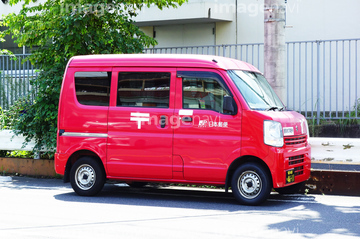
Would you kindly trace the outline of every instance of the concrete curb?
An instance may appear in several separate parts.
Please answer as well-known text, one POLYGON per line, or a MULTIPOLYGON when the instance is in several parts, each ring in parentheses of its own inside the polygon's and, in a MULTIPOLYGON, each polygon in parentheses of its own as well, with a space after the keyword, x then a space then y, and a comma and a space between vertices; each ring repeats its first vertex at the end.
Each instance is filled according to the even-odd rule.
POLYGON ((344 171, 359 172, 360 174, 360 163, 354 163, 336 162, 317 161, 312 160, 314 161, 311 162, 311 169, 314 170, 321 170, 340 171, 344 171))
POLYGON ((17 173, 22 175, 35 176, 45 176, 52 177, 56 176, 56 173, 54 167, 54 160, 34 159, 12 158, 0 158, 0 168, 2 172, 9 173, 14 174, 12 173, 17 173))

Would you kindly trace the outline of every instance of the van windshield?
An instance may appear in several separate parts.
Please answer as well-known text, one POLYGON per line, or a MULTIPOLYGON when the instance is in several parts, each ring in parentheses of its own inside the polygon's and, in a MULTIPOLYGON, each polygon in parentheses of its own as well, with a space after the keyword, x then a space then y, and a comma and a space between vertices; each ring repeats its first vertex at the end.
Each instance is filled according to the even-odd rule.
POLYGON ((227 72, 231 78, 234 82, 238 88, 251 109, 256 110, 284 110, 284 106, 267 81, 263 75, 257 73, 238 70, 231 70, 227 72))

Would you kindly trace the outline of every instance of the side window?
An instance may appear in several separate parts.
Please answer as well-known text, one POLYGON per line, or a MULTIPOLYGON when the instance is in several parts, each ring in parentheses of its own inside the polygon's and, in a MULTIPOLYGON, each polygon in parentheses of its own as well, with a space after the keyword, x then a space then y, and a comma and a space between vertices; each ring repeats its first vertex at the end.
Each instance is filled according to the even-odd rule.
POLYGON ((118 87, 117 106, 147 107, 165 108, 169 108, 170 86, 171 74, 167 72, 120 72, 118 78, 118 87))
POLYGON ((75 86, 76 96, 79 103, 84 105, 101 106, 109 106, 110 91, 111 77, 111 72, 75 72, 75 86))
POLYGON ((217 78, 209 77, 196 77, 185 76, 183 79, 183 109, 202 109, 213 110, 218 112, 223 113, 223 100, 225 95, 229 95, 228 90, 224 88, 217 78))

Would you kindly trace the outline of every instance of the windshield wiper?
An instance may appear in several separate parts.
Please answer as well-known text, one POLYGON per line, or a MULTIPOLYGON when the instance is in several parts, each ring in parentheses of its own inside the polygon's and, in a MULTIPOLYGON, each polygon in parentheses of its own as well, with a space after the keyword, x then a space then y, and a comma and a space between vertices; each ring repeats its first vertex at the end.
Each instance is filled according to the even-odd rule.
POLYGON ((276 106, 274 106, 269 108, 268 107, 267 111, 281 111, 285 110, 285 107, 282 107, 280 108, 276 106))

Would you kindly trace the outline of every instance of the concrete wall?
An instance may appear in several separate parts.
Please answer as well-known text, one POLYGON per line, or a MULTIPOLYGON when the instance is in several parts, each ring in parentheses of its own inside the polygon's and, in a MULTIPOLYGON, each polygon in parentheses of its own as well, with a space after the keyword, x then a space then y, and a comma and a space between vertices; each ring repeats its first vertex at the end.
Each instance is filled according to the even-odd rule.
POLYGON ((17 173, 22 175, 37 176, 44 176, 53 177, 57 175, 54 168, 54 160, 34 159, 12 158, 0 158, 0 167, 1 173, 11 173, 9 174, 17 173))
MULTIPOLYGON (((148 29, 154 28, 157 33, 156 38, 159 43, 158 47, 176 46, 184 46, 200 44, 221 44, 244 43, 263 43, 264 27, 263 0, 190 0, 181 7, 160 10, 155 7, 148 8, 144 8, 134 20, 148 35, 153 36, 153 31, 148 29), (210 34, 205 32, 207 28, 212 32, 215 27, 215 34, 209 38, 210 34), (195 36, 191 31, 199 33, 195 36)), ((360 38, 360 29, 358 25, 360 22, 360 14, 357 13, 360 8, 360 0, 287 0, 287 25, 293 28, 286 28, 286 41, 356 38, 360 38)), ((12 12, 18 12, 21 8, 21 3, 14 6, 0 2, 0 16, 12 12)), ((46 0, 40 0, 37 2, 43 2, 46 0)))
MULTIPOLYGON (((138 21, 139 26, 156 26, 164 25, 168 26, 166 34, 176 36, 178 32, 178 27, 171 28, 172 25, 183 25, 185 29, 196 28, 204 21, 205 12, 210 10, 213 17, 207 19, 208 22, 214 22, 216 25, 215 44, 222 44, 245 43, 259 43, 263 42, 264 37, 264 25, 263 0, 220 1, 209 1, 189 0, 189 3, 176 9, 165 9, 161 11, 152 8, 144 10, 135 20, 138 21), (149 17, 156 14, 156 19, 149 17), (173 23, 175 18, 177 18, 176 24, 173 23)), ((356 0, 287 0, 286 22, 287 26, 285 36, 287 41, 295 41, 335 39, 356 38, 360 38, 360 29, 358 25, 360 22, 360 14, 357 13, 360 8, 360 1, 356 0)), ((158 35, 156 38, 159 43, 158 47, 165 47, 169 45, 172 40, 166 36, 158 35)), ((195 45, 200 39, 193 42, 190 39, 182 41, 184 45, 177 46, 195 45)))
POLYGON ((185 4, 177 8, 172 8, 160 10, 157 7, 153 6, 149 8, 143 8, 135 19, 139 26, 160 25, 173 25, 181 23, 182 24, 202 23, 206 22, 227 21, 233 21, 233 15, 226 12, 217 11, 219 4, 226 4, 226 6, 231 6, 235 4, 235 0, 190 0, 185 4))
POLYGON ((311 40, 326 39, 335 39, 358 38, 360 37, 360 30, 359 26, 360 20, 360 16, 359 12, 360 6, 360 1, 356 0, 305 0, 297 1, 289 0, 289 7, 291 2, 295 2, 294 9, 290 11, 287 15, 287 24, 293 26, 293 28, 287 30, 287 41, 311 40))
POLYGON ((215 23, 201 23, 199 24, 195 24, 191 25, 187 24, 167 25, 155 26, 153 30, 155 34, 155 39, 157 39, 159 46, 168 47, 186 46, 207 45, 215 45, 215 33, 214 31, 215 27, 215 23))

